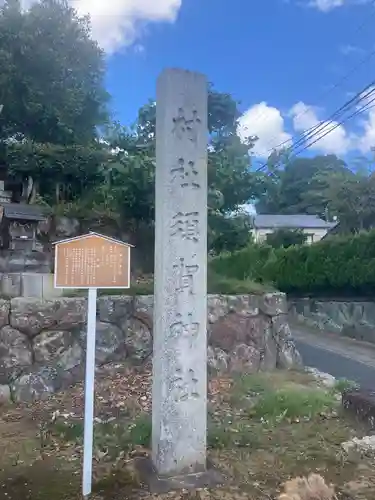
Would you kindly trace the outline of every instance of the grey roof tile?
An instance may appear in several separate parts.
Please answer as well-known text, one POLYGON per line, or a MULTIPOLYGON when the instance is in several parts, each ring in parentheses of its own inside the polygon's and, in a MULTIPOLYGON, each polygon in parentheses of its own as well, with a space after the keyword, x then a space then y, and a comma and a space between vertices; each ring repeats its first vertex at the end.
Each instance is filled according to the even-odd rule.
POLYGON ((46 214, 42 207, 35 205, 24 204, 18 203, 0 203, 4 210, 4 216, 9 219, 20 220, 28 220, 41 221, 46 218, 46 214))
POLYGON ((283 228, 298 229, 308 228, 315 229, 331 229, 338 224, 334 222, 327 222, 320 218, 314 215, 299 214, 291 215, 265 214, 254 215, 254 224, 255 228, 266 228, 279 229, 283 228))

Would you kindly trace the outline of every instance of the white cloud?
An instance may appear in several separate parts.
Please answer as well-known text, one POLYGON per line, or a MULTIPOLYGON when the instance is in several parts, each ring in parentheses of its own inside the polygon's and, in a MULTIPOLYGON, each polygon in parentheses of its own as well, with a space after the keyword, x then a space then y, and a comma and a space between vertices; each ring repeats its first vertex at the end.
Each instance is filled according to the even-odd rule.
MULTIPOLYGON (((177 16, 183 0, 72 0, 68 0, 71 5, 82 15, 89 14, 91 18, 93 38, 97 40, 100 46, 108 53, 112 53, 122 47, 131 45, 138 37, 143 26, 148 23, 159 22, 174 22, 177 16)), ((35 0, 22 0, 22 6, 27 9, 35 0)))
POLYGON ((374 100, 375 96, 374 94, 375 88, 375 87, 369 89, 362 95, 363 101, 358 107, 368 106, 366 115, 360 119, 358 124, 360 129, 361 129, 362 133, 357 135, 357 141, 358 149, 363 153, 367 153, 375 147, 375 104, 374 100))
POLYGON ((362 5, 371 4, 373 0, 300 0, 300 5, 304 5, 318 10, 325 13, 329 12, 337 8, 347 6, 358 6, 362 5))
MULTIPOLYGON (((342 124, 336 127, 337 122, 333 121, 331 122, 323 122, 316 131, 313 132, 315 135, 305 142, 309 143, 319 138, 319 140, 311 147, 324 153, 341 155, 345 154, 354 147, 353 140, 353 135, 346 130, 342 124)), ((319 124, 322 121, 318 118, 316 109, 302 102, 298 102, 290 109, 290 116, 292 117, 293 127, 295 131, 301 133, 319 124)))
POLYGON ((375 146, 375 109, 370 109, 367 120, 362 121, 363 133, 359 138, 358 143, 358 148, 361 152, 365 154, 372 150, 375 146))
POLYGON ((274 107, 268 106, 266 102, 261 102, 248 109, 241 117, 239 121, 238 134, 243 139, 253 136, 259 137, 255 144, 254 154, 260 157, 265 158, 269 156, 271 150, 280 144, 285 142, 291 140, 291 135, 284 130, 284 119, 280 111, 274 107))
MULTIPOLYGON (((356 120, 351 120, 342 125, 335 121, 323 121, 324 111, 300 101, 293 106, 288 113, 282 114, 280 110, 263 102, 253 105, 242 115, 239 121, 238 134, 244 140, 253 136, 258 136, 253 152, 256 156, 263 159, 267 158, 273 149, 277 149, 278 145, 289 146, 293 138, 294 152, 298 152, 308 146, 308 149, 325 154, 335 154, 342 156, 354 151, 368 154, 375 145, 375 108, 370 108, 364 113, 358 116, 356 120), (307 136, 303 137, 303 133, 313 128, 317 127, 307 136), (299 139, 302 139, 300 145, 296 144, 299 139)), ((373 94, 361 103, 362 107, 367 101, 369 106, 375 106, 370 100, 375 98, 373 94)))
POLYGON ((310 6, 315 8, 323 12, 328 12, 338 7, 340 7, 344 5, 344 0, 311 0, 310 5, 310 6))
POLYGON ((348 45, 344 45, 339 48, 340 52, 345 56, 348 56, 354 54, 363 54, 364 52, 365 51, 361 48, 350 44, 346 44, 348 45))
POLYGON ((344 6, 345 2, 345 0, 312 0, 309 2, 309 6, 317 9, 323 12, 328 12, 336 8, 344 6))

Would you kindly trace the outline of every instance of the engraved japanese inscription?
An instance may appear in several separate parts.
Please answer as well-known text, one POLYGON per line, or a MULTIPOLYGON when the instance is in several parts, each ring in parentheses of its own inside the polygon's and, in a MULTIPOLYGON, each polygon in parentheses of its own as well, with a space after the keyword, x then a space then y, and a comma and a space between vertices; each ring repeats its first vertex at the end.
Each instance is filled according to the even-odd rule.
POLYGON ((174 322, 170 328, 170 337, 175 338, 184 338, 188 340, 191 348, 198 336, 199 331, 200 323, 193 320, 193 314, 189 313, 186 318, 181 314, 177 312, 175 324, 174 322))
POLYGON ((180 187, 184 188, 189 186, 196 189, 201 187, 197 179, 199 173, 195 165, 195 161, 187 161, 183 158, 179 158, 176 166, 171 169, 172 182, 180 182, 180 187))
POLYGON ((179 236, 185 240, 192 240, 194 243, 199 241, 199 212, 179 212, 173 216, 172 222, 170 227, 171 229, 171 236, 179 236))
POLYGON ((207 319, 206 290, 207 258, 207 80, 200 74, 183 70, 166 70, 158 81, 156 121, 157 125, 156 144, 155 272, 154 348, 153 407, 153 462, 158 473, 173 477, 194 469, 205 470, 206 464, 207 348, 207 319))
POLYGON ((200 397, 198 390, 198 383, 199 381, 193 369, 185 369, 180 366, 179 365, 176 369, 174 376, 171 381, 173 397, 176 402, 181 401, 186 401, 190 399, 196 399, 200 397))
POLYGON ((181 256, 179 264, 174 265, 173 268, 177 270, 177 285, 176 289, 177 294, 186 290, 189 295, 194 295, 194 276, 199 270, 199 266, 192 264, 186 264, 185 259, 181 256))
POLYGON ((193 109, 190 117, 186 118, 185 112, 183 108, 179 108, 177 115, 173 120, 173 128, 172 133, 175 134, 178 139, 182 139, 186 136, 189 140, 195 143, 197 142, 198 132, 198 128, 202 123, 197 110, 193 109))

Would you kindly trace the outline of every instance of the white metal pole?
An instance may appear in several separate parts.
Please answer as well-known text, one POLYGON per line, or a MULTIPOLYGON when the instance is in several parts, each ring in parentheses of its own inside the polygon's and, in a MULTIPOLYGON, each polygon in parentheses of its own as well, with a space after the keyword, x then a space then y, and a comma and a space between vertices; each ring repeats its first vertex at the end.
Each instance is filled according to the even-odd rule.
POLYGON ((95 364, 96 332, 96 312, 97 288, 90 288, 88 292, 87 335, 86 344, 86 362, 85 385, 85 404, 84 423, 83 478, 82 493, 84 497, 90 496, 92 489, 92 468, 93 446, 93 431, 94 409, 95 364))

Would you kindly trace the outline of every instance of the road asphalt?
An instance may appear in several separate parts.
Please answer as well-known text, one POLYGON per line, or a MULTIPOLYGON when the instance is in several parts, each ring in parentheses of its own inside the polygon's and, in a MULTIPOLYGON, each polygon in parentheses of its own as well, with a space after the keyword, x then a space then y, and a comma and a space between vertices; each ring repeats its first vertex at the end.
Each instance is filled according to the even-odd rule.
POLYGON ((305 366, 313 367, 323 372, 328 373, 339 379, 342 378, 354 381, 363 388, 368 389, 375 390, 375 347, 364 343, 325 334, 302 331, 300 327, 292 327, 292 333, 294 337, 296 345, 303 358, 305 366))

